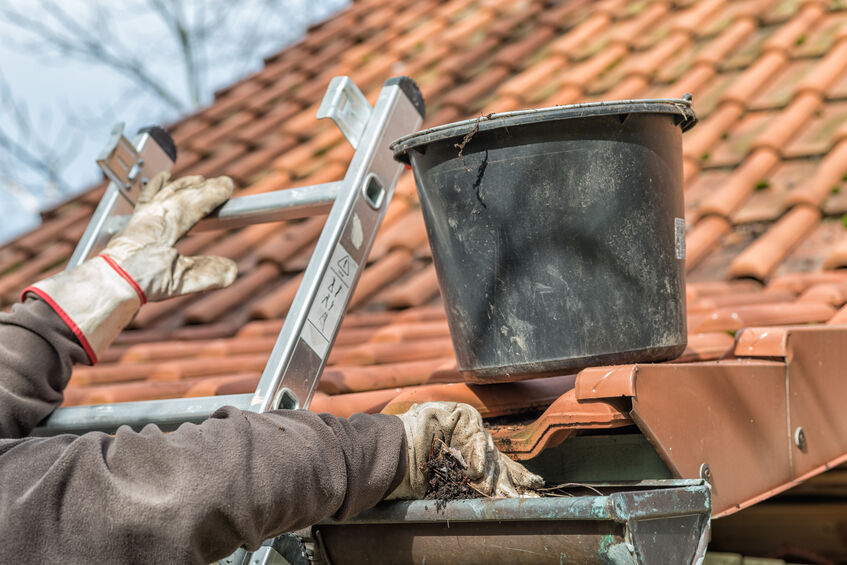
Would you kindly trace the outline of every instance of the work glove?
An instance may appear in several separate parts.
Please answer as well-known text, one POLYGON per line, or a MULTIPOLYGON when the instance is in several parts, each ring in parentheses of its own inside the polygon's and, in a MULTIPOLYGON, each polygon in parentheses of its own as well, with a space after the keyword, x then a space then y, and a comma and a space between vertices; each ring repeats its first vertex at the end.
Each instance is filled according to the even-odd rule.
POLYGON ((200 220, 230 197, 234 187, 231 179, 222 177, 206 180, 198 176, 186 177, 169 183, 170 173, 160 173, 142 187, 132 215, 126 227, 112 238, 101 254, 78 266, 41 281, 25 289, 22 294, 33 293, 49 303, 74 332, 93 364, 147 301, 157 301, 186 294, 231 285, 237 274, 237 267, 231 259, 208 256, 183 257, 173 245, 200 220))
POLYGON ((399 415, 404 424, 408 453, 408 472, 402 483, 386 499, 423 499, 427 492, 426 464, 437 442, 442 441, 466 467, 465 471, 472 487, 482 495, 498 497, 516 497, 537 496, 533 490, 544 486, 544 480, 508 457, 496 448, 490 435, 484 427, 482 418, 478 411, 469 405, 453 402, 429 402, 414 405, 405 413, 399 415))

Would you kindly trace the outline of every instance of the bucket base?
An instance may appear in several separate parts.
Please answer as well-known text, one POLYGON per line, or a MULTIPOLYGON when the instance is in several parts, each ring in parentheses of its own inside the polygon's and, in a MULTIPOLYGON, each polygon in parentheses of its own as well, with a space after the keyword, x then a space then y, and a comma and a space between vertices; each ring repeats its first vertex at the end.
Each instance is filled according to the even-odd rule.
POLYGON ((576 373, 586 368, 596 366, 638 363, 649 363, 673 360, 681 355, 685 349, 686 344, 643 349, 582 357, 564 360, 545 361, 518 365, 469 369, 458 367, 464 379, 468 382, 476 384, 487 384, 518 381, 544 377, 576 373))

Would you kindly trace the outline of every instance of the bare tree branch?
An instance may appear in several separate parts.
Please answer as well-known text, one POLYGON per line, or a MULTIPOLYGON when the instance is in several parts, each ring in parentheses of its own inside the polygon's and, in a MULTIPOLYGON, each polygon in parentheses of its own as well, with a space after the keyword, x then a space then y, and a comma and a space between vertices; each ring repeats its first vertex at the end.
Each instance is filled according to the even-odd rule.
POLYGON ((63 181, 60 175, 62 164, 68 154, 66 149, 62 152, 58 152, 42 140, 33 127, 27 109, 12 96, 10 87, 0 74, 0 101, 10 114, 12 118, 11 125, 15 126, 17 136, 13 136, 8 123, 4 120, 0 120, 0 153, 4 153, 6 161, 11 160, 40 174, 56 187, 61 192, 66 192, 70 189, 63 181))
POLYGON ((201 104, 201 96, 197 64, 195 60, 193 39, 187 24, 184 6, 178 2, 171 1, 169 7, 163 0, 149 0, 149 4, 152 9, 159 17, 173 37, 180 50, 187 84, 192 105, 196 107, 201 104))
POLYGON ((149 71, 141 60, 130 54, 117 54, 112 52, 109 42, 95 36, 90 29, 86 29, 63 9, 59 3, 51 0, 40 0, 42 8, 58 26, 53 27, 8 6, 0 7, 0 14, 9 23, 17 27, 22 31, 35 35, 40 41, 52 46, 65 55, 73 56, 81 60, 94 62, 105 66, 131 79, 139 86, 148 90, 173 109, 180 112, 185 110, 185 104, 149 71))
POLYGON ((314 21, 350 0, 120 0, 92 0, 68 2, 64 0, 0 0, 0 41, 9 47, 59 67, 78 62, 109 71, 106 87, 111 94, 108 101, 94 97, 81 100, 59 98, 52 106, 33 112, 27 104, 13 98, 9 86, 0 75, 0 189, 12 187, 18 192, 23 185, 46 205, 50 190, 72 191, 63 177, 82 146, 80 135, 87 130, 98 136, 118 119, 139 125, 174 119, 211 101, 214 89, 230 83, 262 63, 260 58, 296 39, 314 21), (80 132, 74 137, 67 131, 80 132))

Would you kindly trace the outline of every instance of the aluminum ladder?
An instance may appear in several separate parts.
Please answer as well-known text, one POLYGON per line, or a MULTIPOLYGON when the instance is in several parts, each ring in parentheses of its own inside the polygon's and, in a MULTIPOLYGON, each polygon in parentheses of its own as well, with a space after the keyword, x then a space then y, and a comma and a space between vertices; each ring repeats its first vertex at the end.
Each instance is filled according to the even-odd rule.
MULTIPOLYGON (((122 424, 138 429, 151 422, 169 431, 184 422, 202 422, 220 407, 228 405, 257 413, 277 409, 308 408, 346 310, 403 167, 395 161, 388 145, 398 138, 418 130, 424 116, 424 101, 415 83, 408 77, 394 77, 385 82, 373 108, 349 77, 332 78, 316 116, 333 120, 355 151, 345 176, 341 181, 232 198, 191 231, 234 228, 257 223, 304 218, 328 212, 327 220, 254 394, 243 394, 131 402, 58 408, 35 431, 36 436, 97 430, 113 432, 122 424)), ((133 144, 123 134, 123 124, 116 125, 98 163, 111 181, 69 262, 68 269, 80 264, 128 222, 129 216, 120 212, 129 210, 142 184, 159 172, 171 169, 177 155, 172 139, 160 128, 143 129, 133 144)))

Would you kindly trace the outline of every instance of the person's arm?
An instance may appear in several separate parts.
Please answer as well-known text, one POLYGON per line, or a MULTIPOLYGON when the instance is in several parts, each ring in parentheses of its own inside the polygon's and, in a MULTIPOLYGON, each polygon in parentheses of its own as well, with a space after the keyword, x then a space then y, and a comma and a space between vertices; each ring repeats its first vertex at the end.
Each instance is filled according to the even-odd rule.
MULTIPOLYGON (((348 421, 298 410, 258 414, 225 407, 201 425, 186 424, 168 435, 152 425, 137 433, 124 426, 114 437, 105 434, 0 440, 0 562, 31 563, 202 563, 223 557, 242 544, 255 548, 264 538, 330 517, 343 518, 368 508, 392 492, 393 497, 422 496, 419 464, 436 436, 466 454, 469 477, 489 494, 513 494, 503 485, 529 487, 541 480, 525 471, 517 476, 502 460, 474 410, 454 403, 436 403, 403 419, 387 415, 356 415, 348 421)), ((2 420, 7 436, 22 436, 58 404, 73 361, 95 361, 144 302, 230 284, 236 275, 234 262, 219 257, 180 257, 172 244, 205 214, 228 198, 232 191, 231 180, 188 178, 166 185, 167 177, 157 177, 143 190, 129 225, 106 246, 105 254, 30 287, 28 302, 0 321, 0 364, 0 412, 13 414, 2 420)))
MULTIPOLYGON (((339 519, 352 516, 386 498, 421 498, 426 491, 422 465, 436 436, 463 454, 469 478, 478 489, 493 495, 517 496, 521 491, 539 485, 540 479, 497 452, 475 409, 457 403, 430 403, 416 406, 402 416, 356 414, 348 420, 298 410, 255 414, 227 406, 200 425, 186 424, 168 435, 149 424, 139 434, 124 426, 113 436, 96 432, 81 435, 0 440, 0 563, 113 563, 207 563, 226 556, 241 545, 254 549, 266 538, 332 517, 339 519)), ((86 355, 59 315, 38 299, 31 299, 0 319, 0 337, 24 349, 1 348, 0 373, 5 381, 0 410, 8 429, 22 430, 38 421, 37 413, 47 413, 59 399, 72 361, 86 355), (37 370, 57 369, 56 378, 45 378, 37 370), (18 419, 5 417, 7 412, 22 414, 18 419)))
POLYGON ((186 424, 167 435, 151 424, 138 433, 123 426, 114 437, 102 433, 0 441, 0 538, 0 563, 208 563, 226 556, 242 545, 254 550, 268 537, 315 523, 326 517, 344 518, 376 504, 399 484, 406 473, 404 428, 400 418, 387 415, 356 415, 347 420, 300 410, 255 414, 229 407, 218 410, 213 417, 200 425, 186 424))
POLYGON ((72 363, 88 363, 88 358, 80 344, 68 326, 48 304, 39 299, 30 297, 25 303, 14 305, 12 313, 0 313, 0 438, 14 438, 27 436, 35 426, 55 409, 62 402, 62 392, 70 377, 72 363))
MULTIPOLYGON (((138 433, 124 426, 113 436, 101 433, 0 440, 0 563, 105 562, 138 563, 205 563, 224 557, 243 544, 256 548, 265 538, 333 516, 342 519, 372 506, 398 486, 406 474, 405 435, 400 418, 384 415, 356 415, 348 420, 301 411, 256 414, 227 407, 200 425, 186 424, 168 435, 151 424, 138 433)), ((43 300, 31 298, 0 317, 0 429, 6 437, 21 438, 60 403, 72 362, 86 361, 86 353, 64 320, 43 300)))

